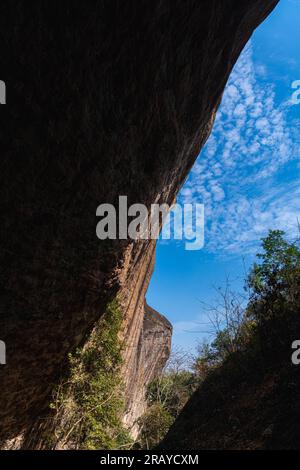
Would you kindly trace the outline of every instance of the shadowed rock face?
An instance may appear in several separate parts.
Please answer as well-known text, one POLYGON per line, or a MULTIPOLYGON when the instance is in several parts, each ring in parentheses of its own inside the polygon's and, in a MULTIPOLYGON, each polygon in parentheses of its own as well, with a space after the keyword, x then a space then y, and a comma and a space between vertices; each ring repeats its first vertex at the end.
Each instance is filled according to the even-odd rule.
POLYGON ((129 372, 138 350, 144 317, 144 297, 152 271, 155 242, 121 240, 100 242, 95 235, 97 205, 106 202, 116 204, 119 195, 128 195, 128 203, 171 203, 208 136, 227 78, 241 50, 255 28, 275 6, 277 0, 171 0, 110 0, 25 2, 20 0, 2 0, 0 6, 0 70, 7 89, 7 104, 1 107, 1 185, 0 280, 1 284, 0 337, 7 345, 7 366, 0 366, 1 401, 0 405, 1 439, 11 439, 29 430, 47 408, 52 388, 64 370, 66 354, 85 341, 95 321, 102 315, 107 302, 118 294, 124 313, 125 340, 128 347, 125 355, 129 372))

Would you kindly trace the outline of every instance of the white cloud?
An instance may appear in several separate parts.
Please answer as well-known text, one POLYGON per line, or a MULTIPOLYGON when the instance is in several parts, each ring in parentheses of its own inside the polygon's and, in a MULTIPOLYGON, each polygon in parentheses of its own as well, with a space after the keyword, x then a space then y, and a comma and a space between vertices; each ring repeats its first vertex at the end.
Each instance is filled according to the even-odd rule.
POLYGON ((300 163, 300 143, 297 133, 298 123, 289 118, 289 108, 286 103, 277 103, 273 83, 266 84, 265 79, 267 72, 265 67, 254 67, 251 44, 249 44, 242 54, 231 75, 224 94, 221 106, 217 114, 212 134, 200 155, 179 197, 180 202, 201 202, 205 203, 206 221, 206 250, 219 253, 241 253, 256 251, 260 238, 271 228, 282 228, 292 235, 297 229, 297 217, 300 217, 300 178, 296 171, 300 163), (287 182, 283 184, 282 174, 288 175, 287 182), (264 74, 264 81, 259 80, 264 74))

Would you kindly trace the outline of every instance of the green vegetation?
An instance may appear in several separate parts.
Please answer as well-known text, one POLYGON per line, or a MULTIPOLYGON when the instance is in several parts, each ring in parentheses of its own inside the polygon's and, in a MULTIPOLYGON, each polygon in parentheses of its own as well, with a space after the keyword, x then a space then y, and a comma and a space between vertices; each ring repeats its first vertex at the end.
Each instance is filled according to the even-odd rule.
POLYGON ((254 265, 248 278, 248 285, 252 291, 248 308, 248 316, 251 316, 261 324, 265 323, 269 319, 278 316, 286 315, 286 311, 295 308, 299 303, 300 269, 300 259, 299 240, 293 243, 288 243, 284 238, 284 232, 276 230, 270 232, 268 237, 262 240, 263 253, 257 255, 262 262, 254 265))
POLYGON ((139 443, 139 448, 146 449, 152 449, 164 438, 174 421, 174 419, 165 406, 158 402, 150 406, 144 415, 140 418, 139 423, 141 427, 141 431, 139 443))
POLYGON ((179 414, 182 408, 191 396, 197 385, 197 381, 193 373, 182 368, 185 360, 184 353, 177 351, 172 356, 163 374, 150 383, 147 394, 148 409, 144 415, 140 418, 139 423, 141 427, 141 432, 139 442, 139 446, 142 448, 150 449, 156 446, 163 438, 179 414), (182 363, 178 367, 178 359, 182 363), (174 362, 177 362, 177 367, 174 367, 174 362))
POLYGON ((56 412, 56 425, 57 441, 62 448, 66 445, 78 449, 111 449, 126 448, 132 444, 128 434, 122 425, 121 420, 124 404, 123 400, 121 375, 122 357, 122 349, 119 337, 122 319, 120 310, 117 302, 113 301, 107 307, 106 312, 94 329, 88 343, 82 348, 77 350, 75 354, 69 356, 70 366, 70 375, 66 383, 61 384, 58 388, 51 406, 56 412))
POLYGON ((224 408, 223 413, 228 414, 230 422, 239 423, 242 416, 247 416, 245 423, 245 433, 249 432, 258 435, 261 431, 260 417, 270 412, 267 407, 260 410, 255 422, 256 429, 249 427, 249 420, 253 420, 253 410, 247 415, 245 402, 239 415, 239 407, 232 402, 232 397, 238 393, 239 387, 241 396, 247 396, 247 391, 254 387, 254 392, 248 396, 250 410, 257 404, 251 402, 259 386, 271 376, 277 377, 282 370, 283 381, 277 378, 273 386, 278 382, 277 407, 280 417, 291 414, 291 422, 294 418, 287 399, 292 389, 298 382, 291 364, 291 345, 300 326, 299 314, 300 306, 300 251, 299 240, 292 242, 286 241, 284 232, 276 230, 269 232, 268 236, 262 240, 262 253, 257 254, 258 262, 254 264, 246 280, 245 295, 232 292, 228 281, 224 290, 217 289, 219 301, 208 309, 208 318, 214 334, 213 341, 204 343, 199 346, 196 356, 178 372, 167 368, 163 375, 150 385, 148 393, 149 410, 142 419, 141 446, 154 448, 167 433, 169 426, 180 412, 197 387, 196 392, 171 435, 172 444, 180 446, 186 440, 189 447, 193 445, 188 439, 193 427, 195 445, 206 447, 214 446, 213 442, 234 442, 238 438, 235 433, 238 425, 227 427, 225 419, 216 430, 215 424, 211 424, 213 432, 207 433, 214 438, 210 442, 200 426, 198 434, 196 430, 200 417, 203 422, 214 423, 215 409, 224 408), (290 384, 291 390, 286 388, 285 383, 290 384), (226 435, 229 430, 232 434, 226 435))

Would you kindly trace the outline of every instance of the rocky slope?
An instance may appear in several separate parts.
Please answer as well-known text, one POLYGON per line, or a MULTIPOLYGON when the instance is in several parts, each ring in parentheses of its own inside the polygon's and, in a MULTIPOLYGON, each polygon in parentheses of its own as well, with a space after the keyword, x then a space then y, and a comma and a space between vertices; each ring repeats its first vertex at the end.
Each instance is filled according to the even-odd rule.
POLYGON ((292 364, 291 357, 291 345, 294 338, 299 336, 300 327, 299 316, 299 309, 293 320, 287 315, 288 319, 282 327, 279 333, 275 334, 271 323, 268 329, 268 346, 257 346, 257 342, 244 351, 234 354, 207 377, 189 401, 171 428, 167 436, 160 445, 160 449, 169 450, 185 449, 196 450, 274 450, 291 449, 296 450, 300 448, 300 404, 298 398, 298 392, 300 385, 300 378, 299 367, 292 364), (295 328, 288 331, 287 322, 295 328), (262 351, 265 347, 267 351, 262 351))
MULTIPOLYGON (((0 440, 10 440, 29 432, 47 409, 53 387, 65 372, 67 353, 85 342, 95 322, 102 314, 108 301, 118 295, 124 313, 127 371, 135 370, 144 320, 144 300, 153 264, 155 242, 122 240, 100 242, 95 235, 97 205, 105 202, 117 204, 119 195, 128 195, 128 204, 136 203, 172 202, 208 135, 228 76, 240 52, 254 29, 269 13, 277 0, 187 0, 139 0, 109 0, 24 2, 20 0, 3 0, 0 5, 0 70, 7 89, 7 104, 1 107, 1 185, 0 280, 1 286, 0 335, 7 345, 7 366, 0 366, 1 402, 0 407, 0 440)), ((127 384, 134 379, 128 372, 127 384)))

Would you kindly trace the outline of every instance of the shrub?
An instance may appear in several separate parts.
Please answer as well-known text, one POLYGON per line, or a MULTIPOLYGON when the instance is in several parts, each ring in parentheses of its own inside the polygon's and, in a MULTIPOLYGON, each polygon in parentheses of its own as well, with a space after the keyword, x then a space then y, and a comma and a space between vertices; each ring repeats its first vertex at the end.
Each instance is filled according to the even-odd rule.
POLYGON ((161 442, 161 441, 165 436, 173 422, 174 422, 174 418, 166 409, 163 404, 157 402, 150 406, 146 413, 140 419, 140 424, 142 430, 140 436, 140 444, 142 448, 151 449, 161 442))

